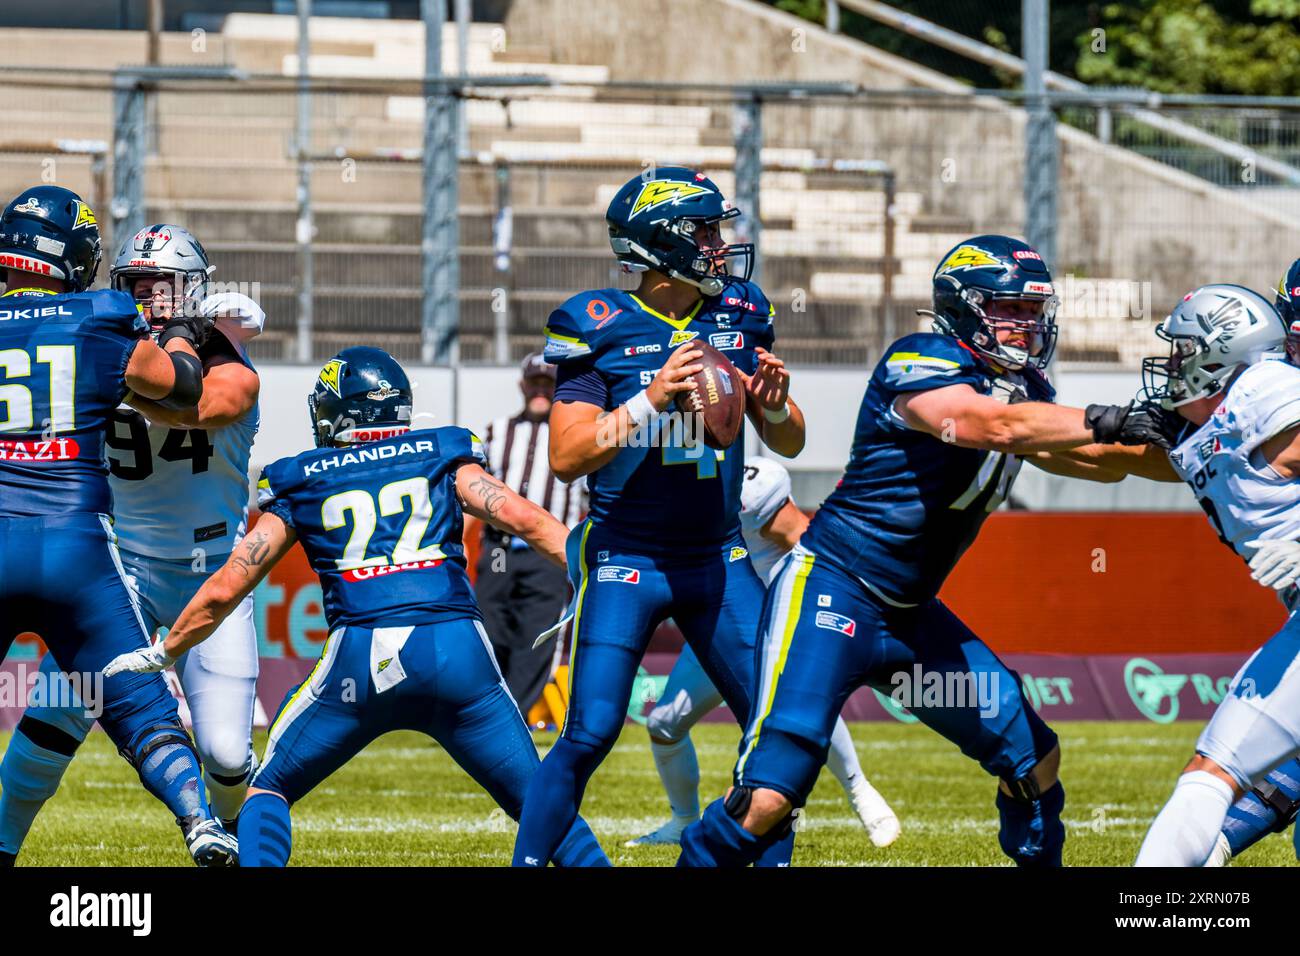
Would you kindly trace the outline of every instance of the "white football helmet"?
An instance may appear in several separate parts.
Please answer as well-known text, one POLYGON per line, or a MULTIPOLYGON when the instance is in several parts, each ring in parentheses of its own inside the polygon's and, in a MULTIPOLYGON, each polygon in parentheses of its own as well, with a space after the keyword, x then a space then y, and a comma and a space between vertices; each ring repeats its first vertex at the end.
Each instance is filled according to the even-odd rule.
MULTIPOLYGON (((126 240, 110 270, 110 284, 112 288, 133 295, 136 281, 141 278, 167 279, 171 290, 171 312, 195 314, 205 294, 209 278, 214 270, 203 247, 191 233, 178 225, 162 223, 145 227, 126 240)), ((156 333, 160 331, 168 316, 152 316, 151 296, 136 299, 156 333)))
POLYGON ((1228 386, 1239 371, 1282 347, 1286 338, 1286 329, 1278 312, 1267 300, 1248 288, 1231 284, 1212 284, 1200 287, 1184 296, 1183 300, 1156 329, 1157 336, 1170 343, 1169 355, 1144 358, 1142 365, 1144 397, 1160 402, 1164 408, 1171 409, 1217 393, 1228 386))

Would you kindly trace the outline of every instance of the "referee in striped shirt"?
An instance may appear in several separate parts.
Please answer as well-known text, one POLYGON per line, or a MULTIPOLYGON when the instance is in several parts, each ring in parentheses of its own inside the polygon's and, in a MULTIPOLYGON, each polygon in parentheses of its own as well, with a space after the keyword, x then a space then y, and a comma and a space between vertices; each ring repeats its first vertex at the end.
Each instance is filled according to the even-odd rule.
MULTIPOLYGON (((533 650, 535 638, 554 624, 567 604, 569 586, 566 572, 531 549, 523 540, 505 535, 485 524, 475 586, 486 629, 508 687, 525 718, 558 665, 563 643, 559 638, 533 650)), ((555 368, 534 352, 522 364, 520 386, 525 405, 515 416, 494 420, 482 434, 491 474, 522 496, 544 508, 568 527, 574 527, 586 511, 586 478, 567 484, 556 478, 549 466, 548 420, 556 381, 555 368)))

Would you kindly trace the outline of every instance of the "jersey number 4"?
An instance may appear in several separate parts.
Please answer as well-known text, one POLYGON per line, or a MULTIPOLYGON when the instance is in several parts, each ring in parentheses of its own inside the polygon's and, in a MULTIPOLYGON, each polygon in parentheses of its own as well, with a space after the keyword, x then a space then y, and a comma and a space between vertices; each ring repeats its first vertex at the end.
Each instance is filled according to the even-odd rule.
POLYGON ((428 479, 416 477, 392 482, 382 487, 376 496, 361 488, 329 496, 322 503, 322 526, 327 532, 347 526, 350 514, 352 527, 342 558, 335 559, 338 571, 346 571, 366 567, 398 565, 446 558, 438 542, 421 548, 421 542, 432 518, 432 509, 428 479), (407 500, 410 504, 410 513, 390 557, 382 555, 367 557, 366 553, 370 540, 378 526, 379 518, 405 514, 407 500))
MULTIPOLYGON (((152 452, 147 423, 139 412, 119 409, 114 411, 112 427, 107 434, 106 443, 112 449, 131 453, 130 464, 124 456, 106 455, 112 475, 122 480, 135 481, 147 479, 153 472, 152 452), (127 434, 120 433, 125 426, 127 434)), ((191 464, 191 474, 200 474, 208 471, 210 459, 216 454, 206 431, 199 429, 169 429, 158 454, 162 460, 170 462, 189 460, 191 464)))

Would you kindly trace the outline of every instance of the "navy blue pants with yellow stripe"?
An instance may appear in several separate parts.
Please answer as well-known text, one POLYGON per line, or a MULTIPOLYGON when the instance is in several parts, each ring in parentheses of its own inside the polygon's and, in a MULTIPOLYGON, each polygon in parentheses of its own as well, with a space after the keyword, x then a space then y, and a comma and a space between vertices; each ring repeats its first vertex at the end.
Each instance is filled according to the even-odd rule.
MULTIPOLYGON (((847 571, 798 546, 779 564, 764 605, 755 711, 748 724, 734 775, 736 786, 778 791, 796 807, 803 806, 825 761, 834 724, 849 695, 864 684, 894 698, 926 725, 952 742, 994 776, 1013 782, 1026 776, 1057 744, 1056 735, 1028 704, 1017 676, 937 598, 915 607, 891 607, 847 571)), ((999 793, 1003 849, 1020 863, 1059 862, 1064 836, 1058 813, 1064 796, 1059 783, 1036 800, 1018 803, 999 793)), ((719 801, 683 836, 683 865, 707 865, 745 862, 744 855, 761 850, 761 842, 749 843, 719 801)))
POLYGON ((577 814, 587 781, 617 740, 626 718, 637 670, 655 627, 671 616, 741 725, 749 714, 754 679, 757 625, 765 591, 747 556, 740 533, 724 544, 692 552, 652 555, 629 549, 624 542, 590 520, 574 529, 569 538, 569 567, 575 578, 576 606, 571 645, 569 706, 563 731, 531 783, 515 848, 515 865, 545 866, 577 814))
MULTIPOLYGON (((289 857, 290 837, 287 809, 382 734, 396 730, 416 730, 432 736, 512 818, 518 820, 529 781, 541 764, 531 736, 500 675, 484 629, 476 619, 462 618, 432 624, 381 628, 345 627, 331 632, 313 673, 286 698, 273 722, 265 758, 250 787, 280 795, 284 811, 267 814, 268 797, 250 798, 238 819, 244 865, 282 865, 289 857)), ((560 865, 609 865, 590 830, 580 818, 567 827, 556 862, 560 865)))

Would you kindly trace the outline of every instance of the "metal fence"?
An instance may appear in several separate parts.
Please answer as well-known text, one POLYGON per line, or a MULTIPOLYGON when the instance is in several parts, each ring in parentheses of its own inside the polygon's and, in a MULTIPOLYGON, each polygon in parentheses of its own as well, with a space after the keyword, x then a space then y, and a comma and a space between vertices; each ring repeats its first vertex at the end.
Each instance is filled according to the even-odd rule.
MULTIPOLYGON (((9 196, 34 182, 58 181, 97 199, 111 245, 146 221, 182 222, 205 242, 221 280, 252 290, 268 312, 267 332, 253 345, 260 360, 320 361, 348 343, 378 344, 407 361, 503 363, 537 347, 548 311, 576 290, 626 284, 609 251, 602 212, 617 186, 649 165, 685 164, 706 169, 752 218, 740 225, 759 245, 759 279, 778 308, 779 348, 802 364, 866 365, 893 336, 917 327, 936 261, 958 240, 984 232, 1028 233, 1041 209, 1026 205, 1026 114, 1011 94, 812 87, 728 88, 625 84, 562 86, 527 78, 479 78, 435 84, 313 80, 306 101, 292 79, 197 77, 135 71, 57 79, 32 72, 2 77, 7 134, 0 134, 0 191, 9 196), (304 105, 308 136, 297 136, 304 105)), ((1062 360, 1128 363, 1151 347, 1150 327, 1189 287, 1213 280, 1269 288, 1300 249, 1300 193, 1277 167, 1299 160, 1297 104, 1165 103, 1157 127, 1121 99, 1048 94, 1056 116, 1054 272, 1062 298, 1062 360), (1186 127, 1241 144, 1239 155, 1171 131, 1186 127)))

